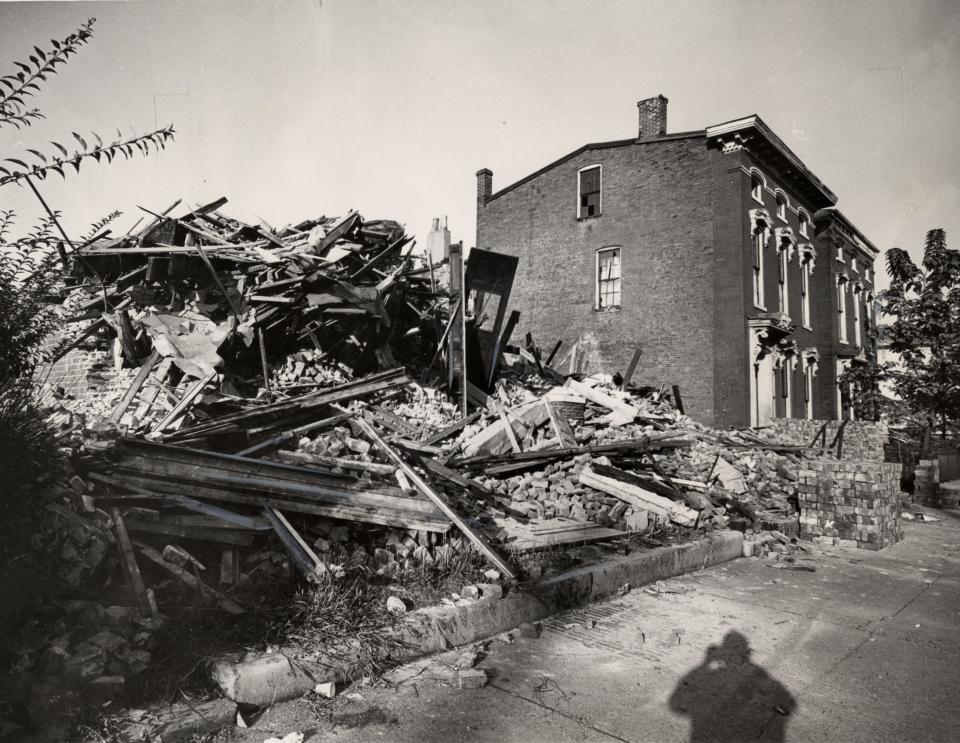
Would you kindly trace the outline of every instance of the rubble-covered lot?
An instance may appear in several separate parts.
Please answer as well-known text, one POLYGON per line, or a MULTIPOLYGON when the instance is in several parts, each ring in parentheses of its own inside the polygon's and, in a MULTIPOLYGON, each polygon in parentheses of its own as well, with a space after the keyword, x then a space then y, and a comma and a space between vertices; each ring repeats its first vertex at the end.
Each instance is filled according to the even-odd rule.
POLYGON ((80 702, 98 711, 204 693, 205 662, 218 651, 291 643, 351 647, 372 673, 383 669, 377 628, 400 622, 407 611, 433 603, 466 603, 506 591, 611 551, 650 549, 725 526, 769 530, 756 548, 787 564, 794 560, 798 463, 808 448, 763 440, 748 432, 710 430, 681 414, 665 390, 634 388, 609 376, 562 375, 540 359, 537 348, 495 344, 484 368, 495 370, 493 385, 470 391, 471 409, 465 412, 448 337, 459 322, 473 323, 476 307, 434 281, 432 269, 411 257, 412 240, 395 221, 366 221, 358 214, 309 220, 281 229, 243 224, 222 214, 223 199, 174 219, 161 213, 135 235, 96 238, 70 256, 60 299, 67 332, 54 358, 84 353, 109 370, 92 395, 60 395, 51 412, 70 465, 36 546, 56 556, 67 598, 42 610, 7 647, 13 677, 31 680, 26 699, 7 698, 23 725, 80 702))

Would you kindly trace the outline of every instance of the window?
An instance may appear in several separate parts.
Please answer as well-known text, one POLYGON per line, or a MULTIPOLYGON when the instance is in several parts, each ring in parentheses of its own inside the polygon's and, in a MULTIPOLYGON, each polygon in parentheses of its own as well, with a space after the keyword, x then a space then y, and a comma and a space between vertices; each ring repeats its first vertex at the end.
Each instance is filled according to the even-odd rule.
POLYGON ((859 270, 858 261, 856 257, 852 257, 851 262, 851 266, 852 270, 859 273, 859 270))
POLYGON ((869 266, 865 266, 864 271, 864 278, 867 282, 871 280, 871 270, 869 266))
POLYGON ((805 212, 800 211, 799 216, 799 234, 804 237, 808 237, 809 218, 805 212))
POLYGON ((601 195, 602 179, 601 166, 597 165, 581 169, 578 173, 578 192, 579 196, 578 207, 578 218, 582 219, 599 216, 601 212, 601 195))
POLYGON ((813 400, 814 394, 814 377, 816 376, 818 363, 818 356, 811 354, 806 356, 803 370, 804 378, 804 387, 805 415, 808 420, 814 420, 813 400))
POLYGON ((620 307, 621 301, 621 255, 620 248, 611 248, 597 251, 596 309, 600 310, 620 307))
POLYGON ((777 193, 776 198, 776 214, 779 219, 786 221, 786 213, 787 203, 785 198, 782 193, 777 193))
POLYGON ((839 339, 841 343, 848 343, 847 328, 846 299, 846 286, 848 281, 846 276, 841 275, 837 277, 837 294, 839 327, 839 339))
POLYGON ((812 262, 809 257, 805 256, 802 260, 801 265, 801 278, 800 282, 801 304, 801 317, 803 328, 812 329, 810 315, 810 279, 812 271, 812 262))
POLYGON ((778 369, 779 375, 779 388, 780 394, 783 400, 782 405, 782 417, 787 418, 792 418, 792 378, 795 367, 795 358, 791 356, 780 360, 778 369))
POLYGON ((764 309, 763 266, 763 251, 766 240, 766 235, 765 230, 756 230, 753 237, 753 273, 754 305, 758 308, 764 309))
POLYGON ((764 183, 762 177, 755 171, 751 171, 751 195, 754 200, 762 204, 763 202, 763 195, 764 183))
POLYGON ((842 247, 836 247, 836 260, 840 263, 845 263, 844 255, 842 247))
POLYGON ((861 326, 862 321, 861 316, 862 288, 855 285, 852 297, 854 312, 854 340, 855 346, 860 347, 862 343, 861 326))
POLYGON ((779 250, 778 295, 780 312, 785 315, 790 316, 789 305, 788 272, 789 264, 789 253, 787 248, 782 246, 779 250))

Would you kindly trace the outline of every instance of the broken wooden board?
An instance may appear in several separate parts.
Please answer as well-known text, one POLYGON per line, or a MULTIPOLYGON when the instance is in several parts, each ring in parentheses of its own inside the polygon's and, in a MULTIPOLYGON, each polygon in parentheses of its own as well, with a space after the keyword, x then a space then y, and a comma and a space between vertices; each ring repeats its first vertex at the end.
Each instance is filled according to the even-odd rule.
POLYGON ((567 418, 563 416, 554 403, 546 397, 542 398, 548 413, 551 424, 559 442, 560 448, 575 448, 578 444, 574 432, 567 418))
POLYGON ((209 586, 192 574, 179 566, 165 560, 160 553, 147 545, 137 543, 136 548, 151 561, 176 577, 184 583, 205 596, 212 596, 220 607, 229 613, 236 615, 245 613, 244 609, 227 596, 209 586))
POLYGON ((462 517, 446 502, 445 498, 438 493, 398 454, 383 440, 371 425, 361 418, 357 418, 356 423, 370 440, 400 468, 417 489, 438 507, 478 549, 483 554, 508 578, 516 580, 516 572, 512 567, 487 541, 483 536, 470 527, 462 517))
POLYGON ((264 508, 263 514, 270 524, 296 566, 308 580, 317 581, 326 571, 326 566, 280 511, 274 508, 264 508))
POLYGON ((236 529, 204 526, 196 526, 165 522, 167 521, 152 522, 128 517, 126 521, 127 528, 133 532, 160 534, 184 539, 214 542, 247 547, 253 544, 254 535, 248 532, 236 529))
POLYGON ((649 511, 661 517, 666 518, 682 526, 692 526, 697 522, 698 512, 635 485, 621 482, 612 478, 600 475, 586 467, 578 476, 579 483, 616 497, 634 507, 649 511))
POLYGON ((633 421, 640 413, 639 409, 628 404, 608 393, 572 379, 567 379, 564 386, 572 390, 586 399, 611 411, 607 418, 606 422, 613 426, 625 425, 633 421))
POLYGON ((594 522, 576 520, 566 517, 557 517, 548 519, 532 519, 528 524, 510 523, 504 526, 510 550, 515 553, 528 553, 563 545, 584 544, 631 536, 629 532, 604 527, 594 522))
MULTIPOLYGON (((508 450, 511 446, 510 439, 506 431, 507 424, 501 419, 495 421, 462 445, 465 458, 481 454, 499 454, 508 450)), ((536 400, 514 408, 513 413, 518 420, 511 421, 510 425, 515 434, 524 435, 524 426, 533 427, 540 425, 548 420, 547 411, 540 401, 536 400)))

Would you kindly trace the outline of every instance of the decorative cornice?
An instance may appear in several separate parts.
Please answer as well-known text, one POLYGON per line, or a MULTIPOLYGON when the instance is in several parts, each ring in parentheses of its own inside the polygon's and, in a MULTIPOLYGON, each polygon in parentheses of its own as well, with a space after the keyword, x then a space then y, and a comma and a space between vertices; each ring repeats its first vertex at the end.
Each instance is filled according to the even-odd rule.
POLYGON ((762 233, 766 241, 769 237, 772 224, 769 213, 765 208, 757 208, 749 210, 751 225, 751 234, 755 235, 762 233))

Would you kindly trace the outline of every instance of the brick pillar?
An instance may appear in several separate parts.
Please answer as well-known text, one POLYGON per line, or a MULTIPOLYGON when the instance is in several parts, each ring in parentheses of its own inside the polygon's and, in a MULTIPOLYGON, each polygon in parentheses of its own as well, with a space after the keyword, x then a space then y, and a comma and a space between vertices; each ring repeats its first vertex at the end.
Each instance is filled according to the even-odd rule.
POLYGON ((637 103, 639 114, 638 138, 659 136, 667 133, 667 109, 668 99, 662 95, 652 98, 642 100, 637 103))

